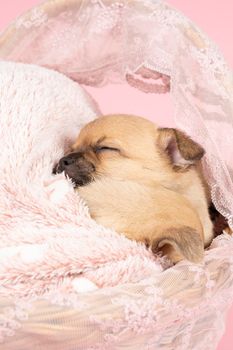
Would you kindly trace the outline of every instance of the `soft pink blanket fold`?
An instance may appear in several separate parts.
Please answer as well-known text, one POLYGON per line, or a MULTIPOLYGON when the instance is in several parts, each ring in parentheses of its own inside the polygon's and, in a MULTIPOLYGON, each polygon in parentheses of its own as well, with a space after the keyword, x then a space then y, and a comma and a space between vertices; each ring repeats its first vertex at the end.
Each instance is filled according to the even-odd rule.
POLYGON ((51 175, 52 166, 62 155, 83 125, 94 118, 99 112, 96 105, 80 86, 58 73, 35 66, 2 62, 0 66, 0 90, 1 95, 0 122, 1 126, 0 133, 1 144, 0 191, 0 296, 10 296, 19 297, 33 295, 40 295, 54 288, 64 288, 64 280, 68 292, 79 286, 79 276, 85 277, 97 286, 112 286, 121 283, 138 281, 161 271, 161 265, 145 247, 129 240, 123 236, 97 225, 89 216, 88 210, 63 175, 55 176, 51 175))

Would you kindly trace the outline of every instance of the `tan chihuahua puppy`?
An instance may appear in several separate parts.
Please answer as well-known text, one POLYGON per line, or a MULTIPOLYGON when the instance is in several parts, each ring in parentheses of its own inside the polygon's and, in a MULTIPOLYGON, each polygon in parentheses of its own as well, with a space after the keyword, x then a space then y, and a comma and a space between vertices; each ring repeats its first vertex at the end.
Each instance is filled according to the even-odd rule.
POLYGON ((210 243, 213 237, 213 230, 208 211, 207 192, 199 161, 204 155, 203 148, 178 129, 159 128, 151 122, 140 117, 121 115, 111 115, 101 117, 87 124, 81 131, 75 143, 72 147, 72 152, 61 159, 55 169, 57 173, 64 172, 73 182, 79 194, 86 202, 90 210, 90 214, 98 223, 122 233, 131 239, 143 242, 152 248, 153 253, 160 250, 174 262, 185 259, 195 262, 201 262, 204 252, 204 247, 210 243))

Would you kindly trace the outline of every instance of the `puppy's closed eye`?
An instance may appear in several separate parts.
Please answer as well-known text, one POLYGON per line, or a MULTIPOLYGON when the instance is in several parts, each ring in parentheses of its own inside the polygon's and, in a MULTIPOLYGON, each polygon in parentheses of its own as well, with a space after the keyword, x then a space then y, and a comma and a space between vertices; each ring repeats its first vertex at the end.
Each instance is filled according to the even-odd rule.
POLYGON ((106 146, 96 146, 94 149, 95 153, 99 153, 108 151, 111 152, 120 152, 120 150, 118 148, 106 146))

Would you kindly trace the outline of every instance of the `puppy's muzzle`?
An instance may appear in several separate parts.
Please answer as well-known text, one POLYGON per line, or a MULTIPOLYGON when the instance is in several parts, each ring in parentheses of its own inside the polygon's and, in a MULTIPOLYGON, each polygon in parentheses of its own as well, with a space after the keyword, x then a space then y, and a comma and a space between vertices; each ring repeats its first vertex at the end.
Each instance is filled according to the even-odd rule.
POLYGON ((60 159, 60 160, 56 166, 54 167, 53 172, 55 174, 64 172, 66 176, 70 178, 76 187, 77 186, 82 186, 93 181, 93 176, 95 171, 95 167, 94 164, 87 160, 81 152, 77 152, 75 153, 71 153, 64 157, 60 159))

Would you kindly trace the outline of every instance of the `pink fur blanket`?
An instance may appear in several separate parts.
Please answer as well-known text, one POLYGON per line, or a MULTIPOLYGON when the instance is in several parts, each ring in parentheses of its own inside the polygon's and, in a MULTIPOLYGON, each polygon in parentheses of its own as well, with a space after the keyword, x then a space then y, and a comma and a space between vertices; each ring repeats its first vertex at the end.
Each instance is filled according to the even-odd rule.
POLYGON ((54 177, 51 173, 53 165, 63 154, 67 146, 71 143, 81 127, 95 117, 99 112, 95 103, 80 86, 59 73, 35 66, 2 62, 0 66, 0 86, 1 96, 0 121, 1 125, 0 134, 1 141, 0 194, 0 281, 1 287, 0 296, 20 297, 34 295, 41 295, 53 288, 64 288, 64 280, 67 291, 85 291, 104 286, 113 286, 120 283, 135 282, 162 271, 161 262, 141 245, 127 239, 123 236, 97 225, 89 216, 88 209, 62 174, 54 177))

